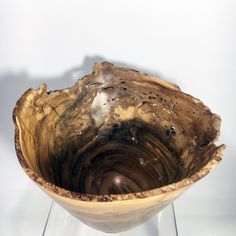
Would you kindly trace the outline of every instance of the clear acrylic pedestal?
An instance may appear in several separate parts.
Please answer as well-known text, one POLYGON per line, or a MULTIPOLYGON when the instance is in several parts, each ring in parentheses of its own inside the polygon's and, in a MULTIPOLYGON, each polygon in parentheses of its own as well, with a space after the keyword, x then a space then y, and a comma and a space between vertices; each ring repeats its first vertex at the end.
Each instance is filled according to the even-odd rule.
POLYGON ((173 204, 171 204, 144 224, 125 232, 117 233, 109 234, 111 233, 104 233, 91 228, 81 222, 77 219, 71 215, 57 204, 53 202, 50 210, 46 224, 44 229, 43 236, 95 236, 93 235, 100 236, 177 236, 178 234, 176 225, 175 214, 173 204))

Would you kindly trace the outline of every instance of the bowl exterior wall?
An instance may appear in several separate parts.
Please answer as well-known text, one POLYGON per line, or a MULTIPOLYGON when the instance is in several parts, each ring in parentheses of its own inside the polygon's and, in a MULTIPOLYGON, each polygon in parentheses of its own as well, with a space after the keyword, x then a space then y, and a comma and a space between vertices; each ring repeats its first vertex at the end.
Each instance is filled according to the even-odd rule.
POLYGON ((74 199, 63 197, 45 189, 43 189, 50 197, 71 214, 84 223, 95 229, 108 233, 115 233, 125 231, 137 226, 143 223, 159 212, 165 207, 172 202, 188 188, 191 187, 190 186, 167 193, 164 193, 159 195, 146 198, 137 199, 133 200, 125 200, 110 202, 96 202, 92 201, 90 202, 74 199))

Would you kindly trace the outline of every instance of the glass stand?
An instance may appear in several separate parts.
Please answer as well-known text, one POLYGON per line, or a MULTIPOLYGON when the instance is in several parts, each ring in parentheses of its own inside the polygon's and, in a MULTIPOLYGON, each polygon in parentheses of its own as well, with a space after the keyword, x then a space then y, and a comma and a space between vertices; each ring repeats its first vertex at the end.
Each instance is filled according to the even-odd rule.
POLYGON ((53 201, 47 220, 43 233, 43 236, 95 236, 93 235, 100 236, 178 236, 177 228, 176 225, 174 209, 173 204, 171 204, 158 214, 153 217, 145 223, 137 227, 125 232, 117 233, 109 234, 111 233, 104 233, 91 228, 81 222, 71 215, 57 204, 53 201))

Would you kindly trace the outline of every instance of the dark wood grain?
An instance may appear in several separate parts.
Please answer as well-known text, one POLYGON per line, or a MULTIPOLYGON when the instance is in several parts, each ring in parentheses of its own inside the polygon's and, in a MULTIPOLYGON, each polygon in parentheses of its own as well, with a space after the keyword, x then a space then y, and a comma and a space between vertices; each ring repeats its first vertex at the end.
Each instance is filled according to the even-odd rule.
POLYGON ((17 107, 17 115, 20 122, 23 148, 30 156, 28 160, 33 169, 42 177, 55 185, 74 192, 99 195, 110 194, 124 194, 140 192, 155 189, 173 183, 190 176, 200 170, 212 157, 208 154, 216 147, 213 143, 219 131, 220 118, 209 110, 203 103, 189 95, 180 91, 178 87, 170 83, 160 81, 156 78, 130 69, 118 68, 107 62, 94 65, 94 72, 78 81, 74 87, 63 90, 47 92, 44 86, 39 90, 29 90, 24 96, 25 101, 17 107))

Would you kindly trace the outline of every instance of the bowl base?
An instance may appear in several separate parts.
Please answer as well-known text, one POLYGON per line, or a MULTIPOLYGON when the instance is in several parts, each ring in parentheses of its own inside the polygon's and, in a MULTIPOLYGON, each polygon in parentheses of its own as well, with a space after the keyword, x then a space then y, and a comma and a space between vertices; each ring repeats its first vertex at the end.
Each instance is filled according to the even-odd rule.
POLYGON ((139 226, 127 231, 118 233, 105 233, 94 229, 84 224, 74 217, 56 203, 53 201, 51 209, 49 213, 47 221, 46 220, 43 236, 49 236, 53 235, 62 236, 66 235, 69 236, 86 236, 90 235, 103 236, 128 236, 132 235, 137 236, 176 236, 178 235, 173 204, 171 204, 168 206, 158 214, 153 217, 145 223, 139 226))

